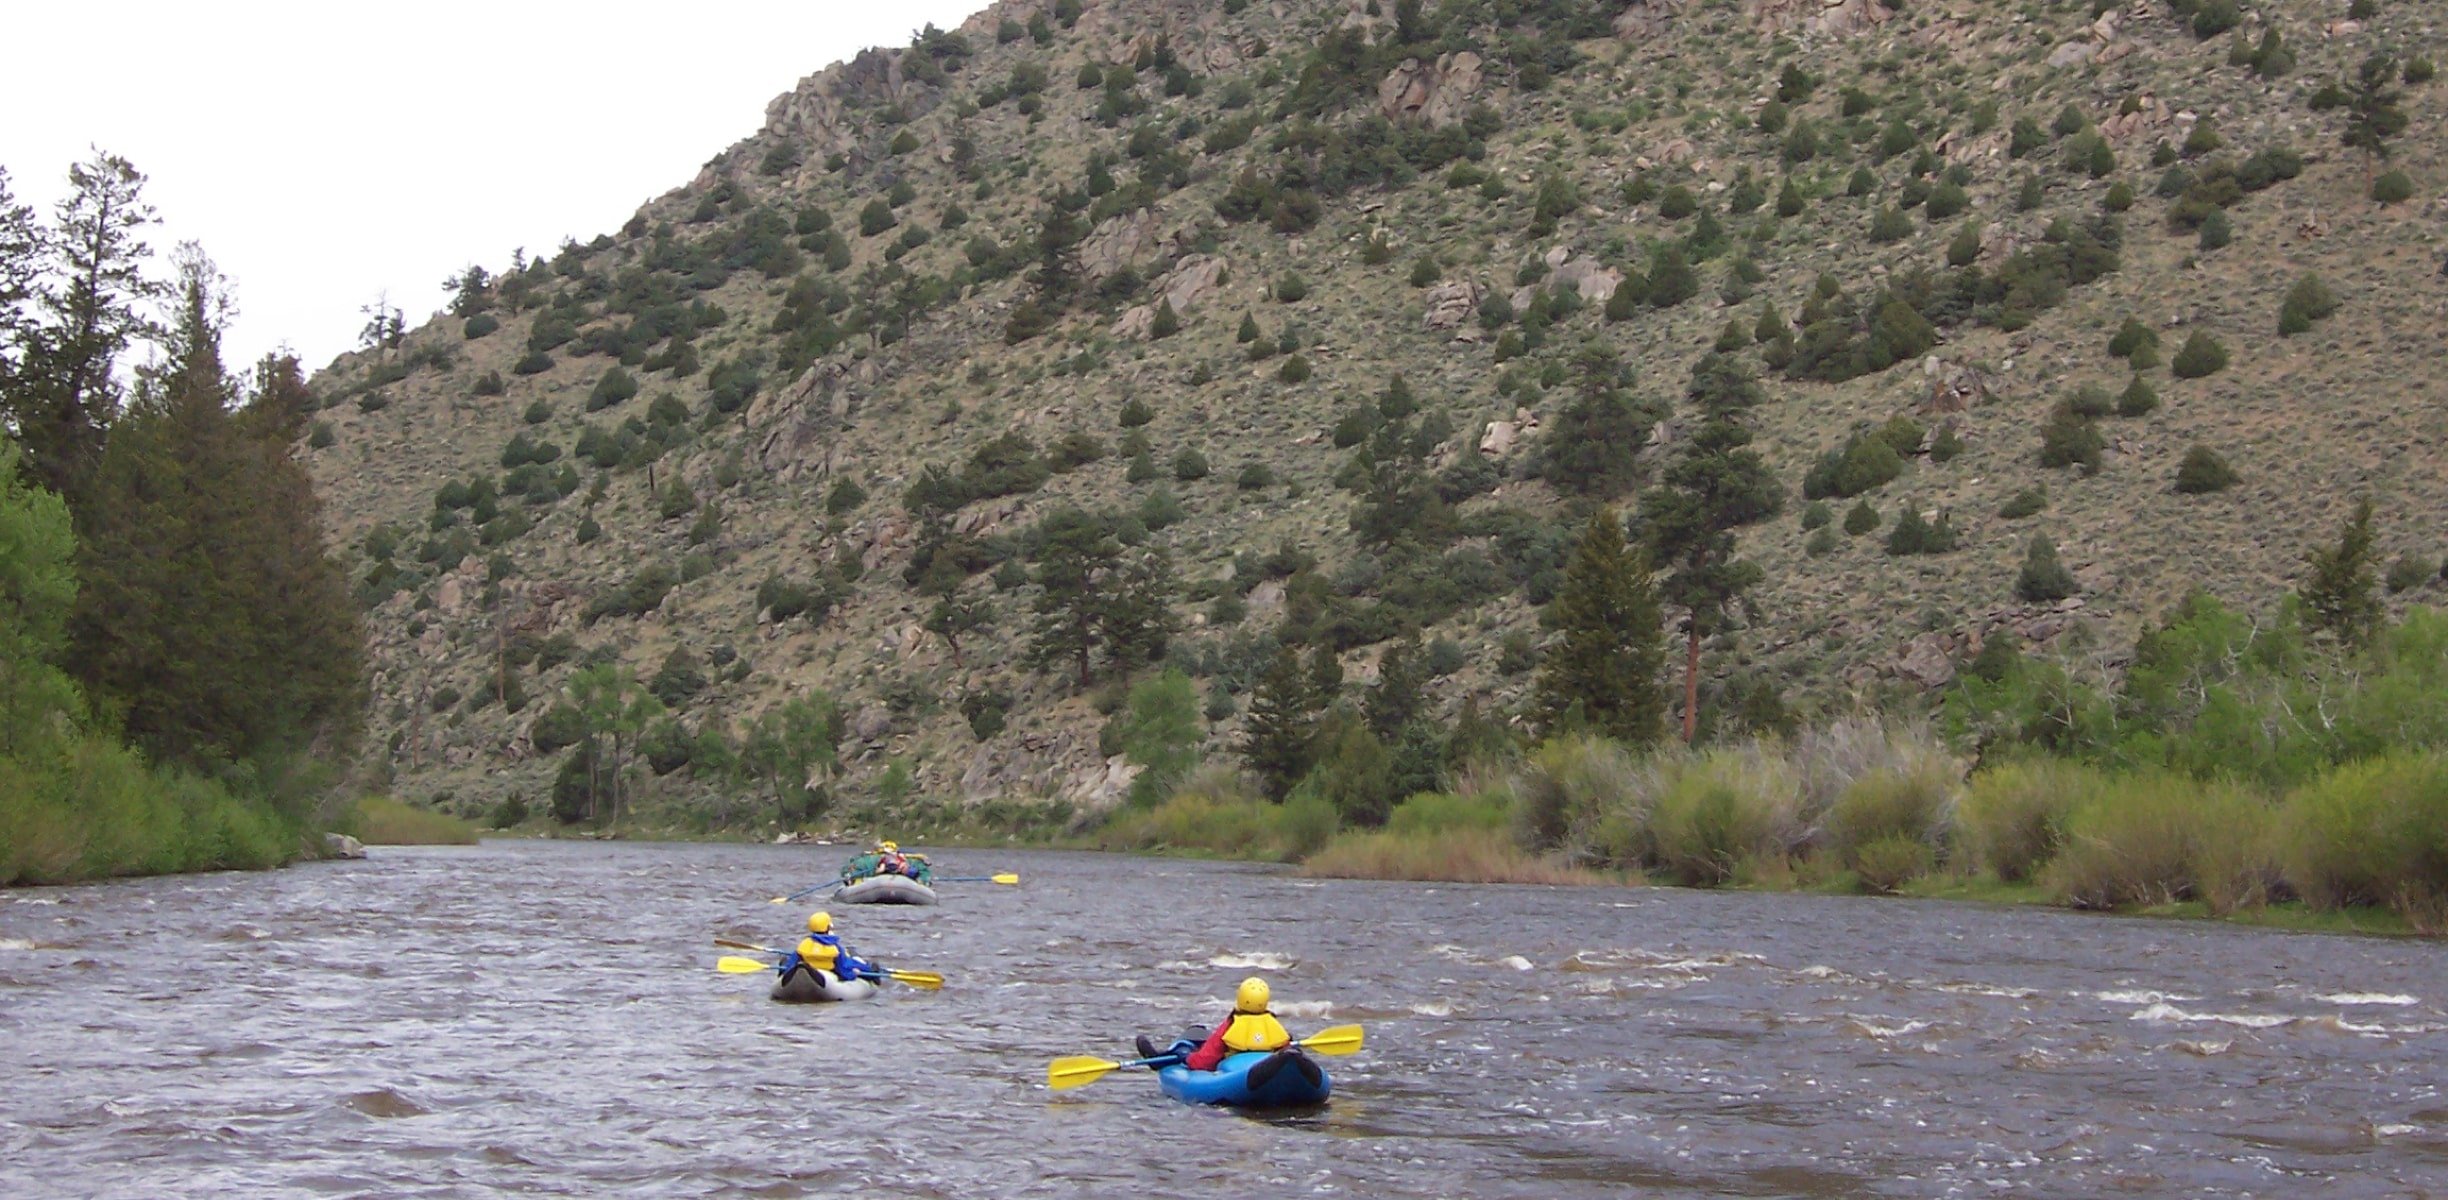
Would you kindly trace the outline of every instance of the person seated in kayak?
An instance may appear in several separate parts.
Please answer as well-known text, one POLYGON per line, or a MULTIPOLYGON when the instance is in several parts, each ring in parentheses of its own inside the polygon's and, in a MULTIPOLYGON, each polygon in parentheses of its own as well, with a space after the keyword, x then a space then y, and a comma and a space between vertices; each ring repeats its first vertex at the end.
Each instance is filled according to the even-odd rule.
MULTIPOLYGON (((1232 1013, 1193 1047, 1189 1038, 1174 1043, 1170 1053, 1180 1055, 1182 1065, 1194 1070, 1215 1071, 1229 1054, 1245 1052, 1273 1052, 1291 1044, 1291 1037, 1269 1010, 1272 990, 1262 978, 1248 977, 1239 984, 1232 1013)), ((1136 1043, 1142 1058, 1159 1058, 1152 1041, 1143 1034, 1136 1043)))
POLYGON ((805 970, 822 971, 841 979, 872 978, 880 973, 873 964, 857 957, 831 930, 832 924, 829 913, 821 910, 810 914, 807 922, 809 933, 798 944, 792 956, 781 965, 782 981, 787 982, 795 973, 805 970))

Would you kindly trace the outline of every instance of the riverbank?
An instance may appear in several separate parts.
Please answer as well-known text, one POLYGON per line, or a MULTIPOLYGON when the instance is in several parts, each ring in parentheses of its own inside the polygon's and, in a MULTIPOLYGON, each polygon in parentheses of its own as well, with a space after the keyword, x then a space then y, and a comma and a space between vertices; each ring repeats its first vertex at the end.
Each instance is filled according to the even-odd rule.
POLYGON ((133 750, 106 739, 76 733, 30 753, 0 758, 0 886, 74 883, 105 878, 233 869, 264 869, 310 856, 307 821, 268 796, 251 795, 181 769, 152 766, 133 750))

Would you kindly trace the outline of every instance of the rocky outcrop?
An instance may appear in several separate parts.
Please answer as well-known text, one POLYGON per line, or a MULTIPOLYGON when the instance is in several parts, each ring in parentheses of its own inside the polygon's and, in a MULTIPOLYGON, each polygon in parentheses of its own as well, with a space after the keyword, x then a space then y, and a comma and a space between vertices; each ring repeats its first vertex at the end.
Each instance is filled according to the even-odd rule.
POLYGON ((847 427, 855 409, 856 390, 851 381, 873 369, 865 363, 854 369, 836 358, 818 362, 786 387, 760 395, 747 412, 748 427, 765 431, 755 444, 759 468, 785 483, 811 472, 820 477, 830 473, 839 433, 847 427))
POLYGON ((1585 304, 1598 305, 1607 302, 1624 280, 1622 273, 1591 258, 1572 258, 1567 250, 1550 252, 1551 261, 1560 253, 1566 255, 1562 260, 1551 262, 1553 286, 1573 288, 1585 304))
POLYGON ((1420 122, 1434 128, 1461 121, 1482 82, 1482 60, 1474 53, 1465 51, 1440 55, 1433 64, 1408 58, 1381 81, 1378 90, 1381 112, 1391 120, 1420 122))
POLYGON ((1480 437, 1477 448, 1481 454, 1500 459, 1509 454, 1522 439, 1539 428, 1539 419, 1527 409, 1518 407, 1512 419, 1490 422, 1480 437))
POLYGON ((1747 10, 1752 20, 1768 34, 1843 39, 1872 32, 1894 17, 1896 13, 1873 0, 1752 0, 1747 10))
POLYGON ((1645 41, 1660 35, 1685 6, 1685 0, 1633 0, 1626 8, 1614 18, 1613 29, 1617 38, 1632 41, 1645 41))
POLYGON ((1092 229, 1079 245, 1078 256, 1082 272, 1093 279, 1114 275, 1124 268, 1155 257, 1165 250, 1168 241, 1160 230, 1160 224, 1153 210, 1143 208, 1108 218, 1092 229))
POLYGON ((1225 260, 1211 255, 1190 255, 1181 260, 1160 285, 1158 302, 1139 305, 1127 310, 1114 326, 1114 335, 1125 338, 1143 338, 1149 335, 1160 304, 1170 303, 1177 317, 1185 317, 1221 284, 1226 268, 1225 260))
POLYGON ((1425 326, 1430 329, 1451 329, 1466 325, 1476 311, 1484 290, 1468 280, 1437 284, 1426 293, 1425 326))
POLYGON ((363 859, 367 857, 365 848, 359 840, 351 836, 334 832, 327 832, 322 835, 324 857, 331 859, 363 859))
POLYGON ((1089 809, 1109 808, 1120 801, 1142 768, 1119 756, 1099 756, 1093 736, 1069 730, 1050 734, 1032 734, 977 746, 956 782, 961 795, 973 802, 1008 796, 1052 797, 1089 809))

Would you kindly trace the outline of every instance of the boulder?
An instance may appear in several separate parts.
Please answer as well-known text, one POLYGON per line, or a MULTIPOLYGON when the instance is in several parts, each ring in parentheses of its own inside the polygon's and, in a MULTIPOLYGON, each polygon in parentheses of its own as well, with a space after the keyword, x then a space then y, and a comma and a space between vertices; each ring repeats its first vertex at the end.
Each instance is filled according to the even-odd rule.
POLYGON ((1948 640, 1940 634, 1928 632, 1907 642, 1893 668, 1897 675, 1926 689, 1933 689, 1943 686, 1954 678, 1955 668, 1948 650, 1948 640))
POLYGON ((1078 246, 1078 257, 1082 272, 1091 279, 1099 279, 1116 274, 1125 267, 1156 256, 1165 244, 1155 212, 1143 208, 1108 218, 1094 227, 1078 246))
POLYGON ((1680 15, 1686 0, 1633 0, 1623 11, 1614 18, 1613 27, 1616 37, 1629 41, 1644 41, 1660 35, 1673 18, 1680 15))
POLYGON ((1491 421, 1479 441, 1477 450, 1484 455, 1500 458, 1510 453, 1514 446, 1520 430, 1512 421, 1491 421))
POLYGON ((1442 55, 1432 64, 1408 58, 1381 81, 1378 89, 1381 111, 1390 120, 1420 122, 1434 128, 1460 121, 1481 84, 1482 59, 1475 53, 1464 51, 1442 55))
POLYGON ((359 840, 351 836, 334 832, 327 832, 322 835, 324 857, 335 859, 363 859, 367 857, 365 848, 359 840))
POLYGON ((1555 266, 1552 278, 1556 286, 1573 288, 1585 304, 1605 304, 1623 282, 1622 272, 1600 264, 1596 259, 1582 258, 1569 260, 1555 266))
POLYGON ((1177 317, 1185 317, 1220 285, 1226 269, 1226 263, 1218 256, 1194 254, 1182 259, 1166 277, 1160 288, 1160 299, 1157 303, 1137 305, 1126 311, 1113 327, 1115 337, 1144 338, 1152 331, 1153 322, 1161 304, 1170 302, 1177 317))
POLYGON ((1483 290, 1469 280, 1437 284, 1426 293, 1425 326, 1430 329, 1450 329, 1466 325, 1476 312, 1483 290))

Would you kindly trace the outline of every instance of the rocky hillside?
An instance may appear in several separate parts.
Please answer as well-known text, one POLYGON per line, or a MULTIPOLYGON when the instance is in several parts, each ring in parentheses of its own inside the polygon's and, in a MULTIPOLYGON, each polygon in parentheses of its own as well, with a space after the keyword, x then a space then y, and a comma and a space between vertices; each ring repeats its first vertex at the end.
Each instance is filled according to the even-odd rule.
POLYGON ((822 71, 771 103, 765 124, 614 232, 470 276, 452 313, 326 368, 309 455, 373 615, 375 770, 411 797, 541 799, 568 750, 553 708, 580 665, 616 661, 669 702, 637 794, 708 822, 755 816, 711 765, 752 718, 818 689, 843 705, 842 795, 1109 800, 1128 772, 1099 746, 1124 673, 1157 651, 1198 678, 1221 747, 1278 638, 1333 648, 1356 692, 1393 636, 1419 629, 1439 710, 1517 708, 1563 550, 1591 501, 1627 503, 1677 449, 1686 375, 1713 346, 1740 357, 1767 388, 1757 442, 1788 489, 1782 515, 1742 533, 1765 576, 1748 627, 1710 648, 1710 693, 1803 715, 1920 694, 2001 628, 2111 663, 2141 623, 2193 586, 2266 607, 2359 495, 2374 499, 2406 603, 2432 591, 2448 476, 2448 316, 2441 276, 2448 87, 2429 81, 2442 10, 2407 0, 2093 3, 1596 0, 1006 0, 965 24, 822 71), (1024 666, 1053 513, 1068 505, 1099 515, 1128 563, 1169 563, 1175 636, 1073 669, 1024 666), (1618 466, 1593 474, 1578 400, 1625 379, 1618 466), (1417 468, 1391 535, 1353 516, 1389 453, 1417 468), (2051 538, 2079 591, 2033 604, 2015 592, 2034 535, 2051 538))

